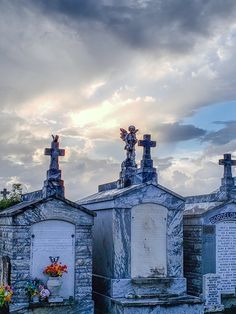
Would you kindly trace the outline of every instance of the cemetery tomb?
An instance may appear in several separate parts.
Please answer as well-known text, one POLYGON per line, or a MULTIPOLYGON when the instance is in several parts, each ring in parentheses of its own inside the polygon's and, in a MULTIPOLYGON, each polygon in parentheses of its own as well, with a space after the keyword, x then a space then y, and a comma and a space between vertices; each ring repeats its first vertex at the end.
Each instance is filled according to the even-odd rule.
POLYGON ((94 307, 92 297, 92 235, 91 230, 96 214, 75 203, 70 201, 64 197, 64 183, 61 179, 61 172, 58 157, 64 155, 64 150, 59 149, 58 136, 54 136, 50 149, 46 150, 46 154, 51 156, 50 167, 42 190, 23 196, 22 202, 0 212, 0 259, 1 283, 10 283, 14 289, 13 302, 10 306, 10 312, 17 314, 26 313, 41 314, 62 314, 66 313, 75 314, 94 314, 94 307), (62 285, 55 297, 51 295, 45 302, 35 301, 26 294, 25 290, 29 281, 37 277, 43 281, 44 285, 49 287, 49 276, 43 273, 45 267, 56 261, 68 267, 68 273, 64 273, 61 278, 62 285))
POLYGON ((158 184, 156 170, 153 166, 153 161, 151 157, 151 148, 157 145, 147 133, 141 141, 136 140, 137 129, 133 126, 128 131, 121 129, 121 137, 126 143, 127 137, 129 141, 125 148, 127 152, 126 159, 122 162, 119 180, 99 186, 98 192, 79 201, 78 203, 97 214, 94 224, 93 231, 93 291, 96 314, 131 314, 135 313, 146 314, 154 313, 163 314, 182 314, 186 313, 197 314, 203 313, 203 305, 201 299, 186 295, 186 281, 183 275, 183 220, 184 198, 158 184), (143 158, 139 169, 135 160, 135 145, 137 141, 143 148, 143 158))
POLYGON ((224 159, 219 160, 219 164, 224 166, 224 174, 219 189, 213 193, 197 196, 187 197, 186 202, 184 216, 184 274, 187 280, 188 293, 200 296, 204 294, 206 308, 210 310, 213 306, 212 300, 214 300, 216 309, 221 311, 230 304, 236 308, 236 304, 234 295, 236 284, 236 248, 235 244, 236 238, 236 189, 232 175, 231 167, 236 164, 229 154, 224 154, 224 159), (217 278, 216 288, 212 289, 215 291, 213 294, 211 289, 205 287, 209 281, 213 286, 214 278, 217 278), (203 279, 208 277, 211 279, 203 279))

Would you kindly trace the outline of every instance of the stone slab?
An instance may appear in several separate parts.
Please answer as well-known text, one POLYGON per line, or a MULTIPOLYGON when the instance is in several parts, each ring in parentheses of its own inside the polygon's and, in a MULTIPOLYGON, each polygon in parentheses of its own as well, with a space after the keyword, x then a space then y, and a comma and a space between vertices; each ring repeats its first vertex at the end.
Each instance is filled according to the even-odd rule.
POLYGON ((234 293, 236 285, 236 244, 235 246, 236 238, 236 221, 224 221, 216 224, 216 270, 217 274, 221 275, 221 289, 222 293, 234 293))
POLYGON ((141 299, 135 299, 115 298, 111 298, 98 294, 94 294, 95 303, 98 307, 96 309, 96 314, 138 314, 136 313, 145 314, 204 314, 204 307, 202 301, 198 298, 193 297, 185 295, 185 296, 173 298, 167 298, 159 299, 161 298, 141 299), (96 301, 99 300, 99 302, 96 301))
POLYGON ((140 204, 132 208, 131 215, 131 277, 165 277, 167 274, 167 208, 156 204, 140 204))
POLYGON ((210 312, 222 310, 224 309, 224 307, 221 303, 221 278, 219 275, 215 274, 207 274, 203 275, 203 297, 205 301, 205 308, 206 312, 210 312))

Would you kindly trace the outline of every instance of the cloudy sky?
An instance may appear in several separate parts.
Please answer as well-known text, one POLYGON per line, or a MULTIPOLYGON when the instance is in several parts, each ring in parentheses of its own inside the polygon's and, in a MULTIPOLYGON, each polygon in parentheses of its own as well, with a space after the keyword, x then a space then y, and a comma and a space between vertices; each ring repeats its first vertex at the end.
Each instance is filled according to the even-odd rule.
MULTIPOLYGON (((118 178, 121 164, 125 157, 124 145, 119 136, 119 128, 134 124, 139 130, 138 137, 142 138, 143 134, 150 132, 158 144, 151 154, 158 169, 159 183, 183 195, 209 192, 219 187, 223 168, 217 164, 223 153, 231 153, 236 157, 236 0, 50 0, 0 0, 0 145, 0 188, 11 187, 12 182, 22 182, 25 192, 41 189, 49 163, 49 157, 43 155, 44 148, 50 146, 51 134, 59 134, 61 147, 66 149, 66 156, 60 159, 68 198, 75 200, 95 192, 98 185, 118 178)), ((141 157, 142 149, 137 147, 137 162, 141 157)))

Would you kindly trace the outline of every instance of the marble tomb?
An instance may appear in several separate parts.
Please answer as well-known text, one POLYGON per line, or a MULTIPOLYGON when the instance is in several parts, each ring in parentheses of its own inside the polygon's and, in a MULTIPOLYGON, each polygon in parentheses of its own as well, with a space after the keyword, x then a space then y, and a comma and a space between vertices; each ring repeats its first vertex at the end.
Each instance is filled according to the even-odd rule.
POLYGON ((186 295, 186 281, 183 275, 183 215, 185 199, 179 195, 158 184, 156 169, 153 166, 150 149, 156 145, 149 134, 144 135, 144 139, 138 142, 139 146, 143 146, 143 156, 140 169, 138 168, 135 159, 135 145, 137 141, 136 135, 137 130, 134 126, 130 126, 128 131, 121 129, 121 137, 124 141, 127 155, 121 166, 120 176, 118 180, 98 187, 98 192, 79 201, 78 203, 97 214, 93 229, 93 290, 96 314, 130 314, 134 313, 149 314, 198 314, 203 313, 203 306, 200 299, 186 295))
POLYGON ((221 185, 218 190, 210 194, 188 197, 186 198, 186 202, 184 216, 184 274, 187 279, 188 293, 198 296, 204 296, 206 311, 220 311, 230 303, 230 306, 236 306, 235 290, 236 286, 236 194, 236 188, 232 174, 231 166, 236 165, 236 161, 232 160, 231 154, 224 154, 224 158, 219 161, 219 164, 224 166, 224 174, 221 181, 221 185))

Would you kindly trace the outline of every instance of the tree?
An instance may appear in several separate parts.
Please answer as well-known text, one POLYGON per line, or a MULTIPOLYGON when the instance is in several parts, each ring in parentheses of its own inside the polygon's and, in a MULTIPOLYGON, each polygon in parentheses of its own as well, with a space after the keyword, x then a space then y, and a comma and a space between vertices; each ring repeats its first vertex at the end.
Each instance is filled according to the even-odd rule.
POLYGON ((18 183, 16 183, 12 185, 12 189, 10 193, 8 198, 2 198, 0 201, 0 210, 2 210, 6 208, 10 207, 20 202, 21 201, 22 189, 22 184, 18 183))

